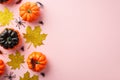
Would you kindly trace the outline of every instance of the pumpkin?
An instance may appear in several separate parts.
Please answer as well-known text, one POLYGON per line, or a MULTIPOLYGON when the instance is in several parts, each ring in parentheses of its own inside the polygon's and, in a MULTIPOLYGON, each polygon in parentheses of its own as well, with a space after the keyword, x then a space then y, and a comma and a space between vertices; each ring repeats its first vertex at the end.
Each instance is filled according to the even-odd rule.
POLYGON ((0 75, 2 75, 5 71, 5 65, 3 61, 3 60, 0 59, 0 75))
POLYGON ((29 2, 25 2, 27 3, 22 4, 19 9, 19 13, 22 19, 26 21, 31 22, 37 19, 38 17, 39 19, 40 13, 40 7, 36 4, 38 3, 29 2))
POLYGON ((0 0, 0 4, 8 4, 12 2, 12 0, 0 0))
POLYGON ((0 44, 3 48, 8 49, 15 49, 19 46, 21 45, 21 37, 18 31, 15 30, 10 28, 6 28, 0 35, 0 44))
POLYGON ((47 60, 45 55, 40 52, 33 52, 28 56, 27 63, 29 68, 34 71, 39 72, 45 68, 46 66, 47 60))

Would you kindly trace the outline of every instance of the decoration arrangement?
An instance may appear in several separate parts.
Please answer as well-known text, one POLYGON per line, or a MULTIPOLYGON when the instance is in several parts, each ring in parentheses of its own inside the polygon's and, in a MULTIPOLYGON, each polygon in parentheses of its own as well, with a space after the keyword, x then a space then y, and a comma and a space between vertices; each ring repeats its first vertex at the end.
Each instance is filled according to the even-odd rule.
MULTIPOLYGON (((44 44, 43 41, 46 40, 47 34, 43 33, 41 28, 40 24, 43 24, 43 21, 38 21, 40 22, 36 23, 37 26, 32 27, 27 25, 27 22, 32 23, 32 22, 40 19, 41 15, 41 9, 43 6, 43 4, 39 2, 24 2, 26 3, 22 3, 18 9, 19 13, 19 15, 18 13, 19 18, 14 18, 14 13, 11 11, 6 7, 5 6, 4 10, 0 10, 0 25, 1 27, 5 27, 3 31, 0 32, 0 44, 1 48, 5 49, 6 50, 11 50, 15 52, 16 53, 7 53, 9 59, 6 64, 1 58, 0 60, 0 78, 3 74, 5 79, 6 78, 9 80, 11 80, 17 76, 19 75, 17 75, 13 73, 15 72, 7 71, 6 75, 5 72, 7 69, 6 65, 13 71, 17 69, 19 70, 23 64, 27 63, 27 69, 31 70, 32 72, 36 72, 41 74, 44 78, 45 77, 45 73, 41 71, 46 68, 47 62, 48 62, 46 56, 40 51, 34 51, 30 54, 27 56, 27 60, 25 60, 25 55, 29 53, 23 54, 22 53, 20 50, 24 51, 24 44, 22 44, 22 41, 25 40, 25 44, 29 44, 28 49, 32 46, 35 48, 39 47, 44 44), (12 25, 14 26, 9 28, 9 23, 10 25, 12 20, 14 20, 16 24, 14 24, 12 25), (19 31, 21 28, 21 27, 26 31, 23 33, 20 32, 22 31, 19 31), (14 27, 18 28, 18 30, 17 31, 14 27)), ((19 76, 19 78, 19 80, 39 80, 39 75, 36 75, 30 76, 30 72, 28 71, 22 76, 23 75, 19 76)), ((0 4, 5 5, 9 4, 10 3, 11 3, 11 5, 13 0, 0 0, 0 4)), ((22 2, 22 0, 17 0, 16 5, 22 2)), ((4 51, 3 53, 0 49, 0 55, 4 55, 4 51)))

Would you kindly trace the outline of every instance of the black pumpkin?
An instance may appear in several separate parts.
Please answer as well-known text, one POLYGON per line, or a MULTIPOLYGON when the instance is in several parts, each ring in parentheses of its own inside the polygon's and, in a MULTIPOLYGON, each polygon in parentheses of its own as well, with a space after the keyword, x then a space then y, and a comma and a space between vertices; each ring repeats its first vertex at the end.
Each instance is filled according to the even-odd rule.
POLYGON ((18 32, 12 29, 6 28, 0 35, 0 44, 3 48, 7 49, 11 49, 15 47, 15 46, 19 44, 20 39, 19 38, 18 32))

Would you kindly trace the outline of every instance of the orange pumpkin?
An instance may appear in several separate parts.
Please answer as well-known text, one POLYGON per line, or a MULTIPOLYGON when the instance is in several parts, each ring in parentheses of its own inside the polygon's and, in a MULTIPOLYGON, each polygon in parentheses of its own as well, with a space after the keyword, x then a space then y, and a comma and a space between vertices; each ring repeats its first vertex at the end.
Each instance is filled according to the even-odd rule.
POLYGON ((27 61, 28 67, 34 71, 38 72, 42 70, 46 67, 47 60, 45 55, 40 52, 35 52, 31 53, 28 57, 27 61))
POLYGON ((0 0, 0 3, 3 4, 8 4, 12 2, 12 0, 0 0))
POLYGON ((0 59, 0 75, 2 75, 5 71, 5 65, 3 61, 3 60, 0 59))
POLYGON ((38 17, 39 19, 40 13, 40 7, 36 4, 38 3, 29 2, 25 2, 27 3, 22 4, 19 9, 19 13, 22 19, 29 22, 36 20, 38 17))

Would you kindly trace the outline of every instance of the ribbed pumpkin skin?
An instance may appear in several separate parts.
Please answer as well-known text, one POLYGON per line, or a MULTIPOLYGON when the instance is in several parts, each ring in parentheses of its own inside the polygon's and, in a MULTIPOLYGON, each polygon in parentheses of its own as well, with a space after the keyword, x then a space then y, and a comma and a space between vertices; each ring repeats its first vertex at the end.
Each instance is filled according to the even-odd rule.
POLYGON ((1 46, 5 49, 10 49, 14 50, 21 46, 22 45, 22 41, 20 33, 18 31, 11 28, 7 28, 2 32, 0 34, 0 46, 1 46))
POLYGON ((5 71, 5 65, 3 61, 3 60, 0 59, 0 75, 2 75, 5 71))
POLYGON ((19 13, 22 19, 26 21, 30 22, 34 21, 39 18, 40 14, 40 7, 36 4, 38 3, 29 2, 25 2, 27 3, 22 4, 19 9, 19 13))
POLYGON ((0 4, 8 4, 12 2, 12 0, 0 0, 0 4))
POLYGON ((35 52, 31 53, 28 57, 27 62, 29 68, 34 71, 39 72, 45 68, 47 63, 47 60, 45 55, 40 52, 35 52))

